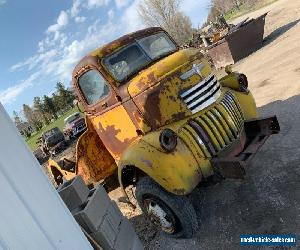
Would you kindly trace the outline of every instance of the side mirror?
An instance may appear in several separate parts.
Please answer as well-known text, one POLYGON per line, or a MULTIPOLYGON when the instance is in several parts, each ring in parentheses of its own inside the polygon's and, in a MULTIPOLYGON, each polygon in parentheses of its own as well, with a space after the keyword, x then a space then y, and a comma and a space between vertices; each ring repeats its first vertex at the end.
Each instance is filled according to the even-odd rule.
POLYGON ((73 105, 77 107, 79 112, 84 113, 84 110, 81 109, 79 101, 76 99, 73 101, 73 105))

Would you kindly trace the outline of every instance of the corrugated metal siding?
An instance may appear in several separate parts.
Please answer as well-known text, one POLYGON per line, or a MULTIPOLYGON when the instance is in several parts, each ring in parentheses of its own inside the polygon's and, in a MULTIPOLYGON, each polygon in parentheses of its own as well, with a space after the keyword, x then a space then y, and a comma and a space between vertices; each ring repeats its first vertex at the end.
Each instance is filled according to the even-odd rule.
POLYGON ((0 204, 0 247, 3 249, 59 249, 92 249, 92 248, 77 224, 36 160, 25 144, 14 125, 6 113, 2 105, 0 103, 0 195, 1 199, 0 204))

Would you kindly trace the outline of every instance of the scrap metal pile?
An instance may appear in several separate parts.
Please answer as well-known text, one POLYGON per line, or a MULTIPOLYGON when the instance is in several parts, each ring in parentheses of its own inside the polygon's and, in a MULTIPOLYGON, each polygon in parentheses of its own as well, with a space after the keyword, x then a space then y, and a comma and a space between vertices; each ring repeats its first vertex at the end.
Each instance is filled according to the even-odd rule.
POLYGON ((216 21, 211 23, 203 28, 198 32, 194 34, 188 46, 201 48, 204 53, 208 54, 216 68, 221 68, 240 60, 256 50, 262 46, 264 31, 265 18, 267 14, 266 13, 255 19, 251 19, 247 18, 236 25, 228 24, 222 16, 218 17, 216 21))

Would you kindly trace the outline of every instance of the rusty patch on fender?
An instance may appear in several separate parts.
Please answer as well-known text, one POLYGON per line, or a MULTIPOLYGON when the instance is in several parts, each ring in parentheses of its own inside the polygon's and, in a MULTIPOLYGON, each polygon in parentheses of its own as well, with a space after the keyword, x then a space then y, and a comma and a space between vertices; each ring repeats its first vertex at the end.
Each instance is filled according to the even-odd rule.
POLYGON ((81 175, 87 184, 94 183, 99 181, 111 175, 115 171, 117 167, 113 158, 106 148, 89 122, 88 122, 88 130, 80 138, 77 143, 76 153, 77 159, 77 166, 76 170, 78 175, 81 175))

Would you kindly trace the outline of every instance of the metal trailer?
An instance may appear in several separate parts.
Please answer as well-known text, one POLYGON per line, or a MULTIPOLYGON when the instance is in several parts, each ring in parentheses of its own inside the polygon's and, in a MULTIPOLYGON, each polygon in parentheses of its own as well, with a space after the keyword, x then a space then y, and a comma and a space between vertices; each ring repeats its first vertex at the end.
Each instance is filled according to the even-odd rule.
POLYGON ((238 25, 223 38, 223 39, 212 45, 208 49, 208 54, 211 58, 216 68, 221 68, 234 63, 244 58, 258 49, 262 46, 263 42, 265 20, 267 13, 255 19, 253 19, 243 22, 238 25))

